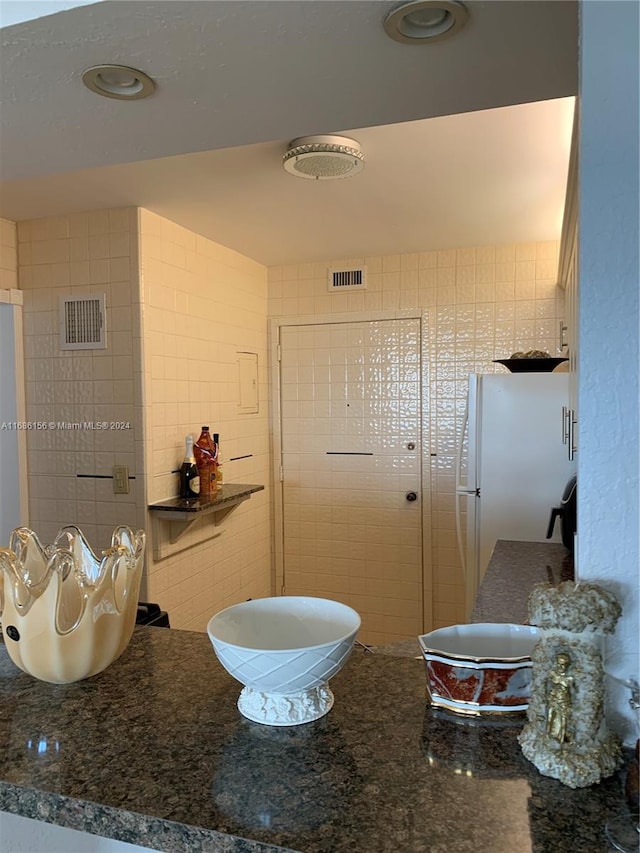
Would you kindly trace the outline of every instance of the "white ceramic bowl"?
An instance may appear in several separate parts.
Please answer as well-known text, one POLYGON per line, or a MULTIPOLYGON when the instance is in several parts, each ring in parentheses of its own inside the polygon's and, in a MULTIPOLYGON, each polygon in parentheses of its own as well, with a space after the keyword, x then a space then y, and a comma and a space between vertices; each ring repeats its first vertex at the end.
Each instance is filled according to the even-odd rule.
POLYGON ((480 715, 489 714, 521 713, 527 710, 530 693, 532 660, 530 655, 541 636, 540 630, 532 626, 503 623, 478 623, 449 626, 418 637, 426 662, 428 692, 432 705, 459 713, 480 715))
POLYGON ((296 725, 317 719, 327 713, 333 705, 333 696, 327 683, 343 666, 353 647, 361 619, 356 611, 336 601, 314 597, 283 596, 250 600, 230 607, 213 616, 206 627, 217 657, 226 670, 244 686, 238 701, 238 707, 242 714, 253 721, 273 725, 296 725))

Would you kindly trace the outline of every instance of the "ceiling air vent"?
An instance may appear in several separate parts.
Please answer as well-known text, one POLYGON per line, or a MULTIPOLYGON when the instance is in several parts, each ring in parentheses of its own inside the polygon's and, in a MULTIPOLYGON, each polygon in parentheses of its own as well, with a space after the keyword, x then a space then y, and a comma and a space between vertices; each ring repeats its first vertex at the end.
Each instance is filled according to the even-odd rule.
POLYGON ((328 271, 328 290, 332 292, 366 288, 366 267, 358 267, 356 268, 330 268, 328 271))
POLYGON ((105 294, 80 297, 62 297, 60 315, 60 345, 62 350, 106 349, 105 300, 105 294))

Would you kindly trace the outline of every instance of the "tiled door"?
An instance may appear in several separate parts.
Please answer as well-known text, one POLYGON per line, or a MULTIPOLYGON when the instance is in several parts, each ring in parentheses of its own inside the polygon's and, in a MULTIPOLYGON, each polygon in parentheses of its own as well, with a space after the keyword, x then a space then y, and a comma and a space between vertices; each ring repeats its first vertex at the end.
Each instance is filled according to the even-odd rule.
POLYGON ((355 608, 362 616, 361 640, 371 643, 384 643, 416 636, 423 632, 423 585, 420 428, 421 421, 420 376, 420 321, 416 319, 281 326, 280 330, 281 360, 280 368, 283 495, 283 550, 284 594, 335 598, 355 608))

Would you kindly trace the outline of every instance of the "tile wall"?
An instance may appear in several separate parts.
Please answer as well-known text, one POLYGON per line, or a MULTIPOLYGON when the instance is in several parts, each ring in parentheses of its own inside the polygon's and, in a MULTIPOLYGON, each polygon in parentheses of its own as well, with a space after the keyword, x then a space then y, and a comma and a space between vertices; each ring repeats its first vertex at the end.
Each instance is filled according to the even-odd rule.
POLYGON ((15 223, 5 219, 0 219, 0 290, 7 290, 18 288, 17 277, 17 231, 15 223))
POLYGON ((131 208, 18 222, 19 286, 24 295, 26 418, 35 427, 27 432, 30 508, 30 526, 48 542, 62 525, 77 524, 95 549, 108 547, 114 526, 125 523, 135 527, 144 526, 144 499, 140 321, 137 276, 137 211, 131 208), (59 340, 59 305, 61 295, 83 296, 91 294, 106 294, 107 349, 62 351, 59 340), (116 464, 129 467, 130 494, 113 494, 112 467, 116 464))
MULTIPOLYGON (((266 318, 428 308, 433 328, 433 357, 430 364, 432 407, 430 451, 438 453, 432 464, 432 501, 434 628, 462 619, 462 585, 454 535, 453 464, 468 372, 496 370, 491 359, 534 347, 555 351, 557 322, 563 313, 563 293, 555 284, 558 245, 554 242, 485 247, 357 259, 368 264, 368 288, 362 293, 327 293, 326 270, 332 262, 271 268, 268 273, 268 305, 264 267, 144 210, 128 208, 18 223, 19 286, 24 293, 27 418, 30 422, 54 424, 54 429, 28 431, 30 523, 47 540, 65 523, 78 523, 97 547, 105 547, 115 523, 151 527, 145 504, 176 494, 176 469, 181 461, 184 436, 207 422, 220 434, 227 481, 264 483, 268 488, 229 514, 222 535, 158 562, 149 557, 146 596, 170 611, 175 626, 204 630, 207 616, 227 603, 271 593, 266 318), (58 305, 61 294, 106 293, 109 349, 75 352, 58 349, 58 305), (259 353, 261 410, 256 416, 237 413, 236 352, 259 353), (132 479, 130 495, 114 495, 109 477, 114 464, 127 464, 132 479), (130 424, 128 430, 64 429, 61 424, 112 423, 130 424)), ((0 223, 2 286, 10 287, 15 275, 12 223, 0 223)))
MULTIPOLYGON (((18 222, 19 285, 24 295, 25 357, 27 420, 47 427, 27 432, 31 526, 47 541, 65 524, 78 524, 96 549, 107 547, 113 527, 123 522, 148 531, 147 567, 142 595, 168 609, 173 627, 203 630, 212 612, 236 601, 271 593, 268 416, 266 374, 266 269, 145 210, 133 208, 18 222), (174 496, 187 432, 197 433, 206 421, 221 435, 226 481, 264 483, 268 489, 228 514, 221 537, 184 549, 160 562, 153 559, 154 531, 146 503, 174 496), (106 294, 107 350, 61 351, 59 344, 59 302, 62 295, 106 294), (236 352, 257 352, 260 366, 260 413, 255 415, 238 415, 236 352), (128 495, 113 495, 112 467, 128 465, 131 491, 128 495), (89 428, 89 424, 107 424, 107 429, 89 428)), ((0 228, 6 262, 11 267, 11 225, 0 228)))
MULTIPOLYGON (((140 264, 144 358, 144 413, 146 429, 146 483, 149 503, 176 496, 178 488, 177 470, 184 456, 184 436, 191 432, 196 440, 203 424, 219 433, 225 482, 265 484, 265 488, 225 516, 222 534, 157 561, 148 556, 148 592, 150 600, 158 601, 170 612, 172 626, 204 631, 209 617, 217 610, 247 598, 271 595, 270 463, 269 448, 267 366, 267 272, 263 266, 148 211, 140 210, 140 264), (253 414, 238 413, 238 352, 257 352, 259 369, 259 413, 253 414)), ((199 524, 180 541, 187 545, 206 535, 199 524)), ((156 537, 164 535, 149 520, 148 527, 156 537)), ((211 518, 201 521, 206 528, 211 518)))
POLYGON ((556 284, 558 244, 554 241, 469 248, 369 258, 329 259, 325 262, 269 268, 269 317, 285 317, 422 308, 428 310, 432 332, 432 355, 429 366, 432 404, 430 437, 422 464, 431 466, 432 496, 433 628, 464 620, 464 591, 455 537, 454 472, 456 442, 460 431, 469 372, 503 372, 493 359, 510 356, 514 351, 540 348, 556 355, 558 322, 564 311, 564 293, 556 284), (365 291, 329 293, 327 289, 327 268, 333 265, 367 264, 368 283, 365 291))

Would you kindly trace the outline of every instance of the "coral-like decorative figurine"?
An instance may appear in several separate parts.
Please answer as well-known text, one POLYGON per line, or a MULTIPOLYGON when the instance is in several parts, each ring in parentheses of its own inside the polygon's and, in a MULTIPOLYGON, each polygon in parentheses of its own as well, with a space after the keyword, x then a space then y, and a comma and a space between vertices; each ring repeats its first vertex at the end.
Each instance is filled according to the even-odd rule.
POLYGON ((16 528, 11 535, 9 547, 0 549, 0 610, 6 647, 13 662, 21 669, 39 679, 53 683, 70 683, 97 674, 111 664, 126 649, 134 630, 145 545, 145 531, 136 532, 125 526, 117 527, 113 533, 110 547, 97 558, 79 528, 68 526, 61 529, 52 545, 43 547, 35 533, 27 528, 16 528))
POLYGON ((619 603, 611 593, 596 584, 566 581, 556 586, 541 584, 534 587, 529 599, 529 615, 531 624, 550 630, 563 630, 575 633, 587 633, 612 634, 622 611, 619 603))
POLYGON ((621 763, 620 741, 607 728, 604 719, 604 673, 602 661, 603 635, 613 632, 622 611, 618 602, 608 591, 594 584, 567 581, 556 587, 543 584, 535 587, 529 601, 530 622, 543 630, 543 636, 532 652, 532 684, 527 723, 519 737, 523 753, 543 774, 557 779, 571 788, 588 786, 613 773, 621 763))

